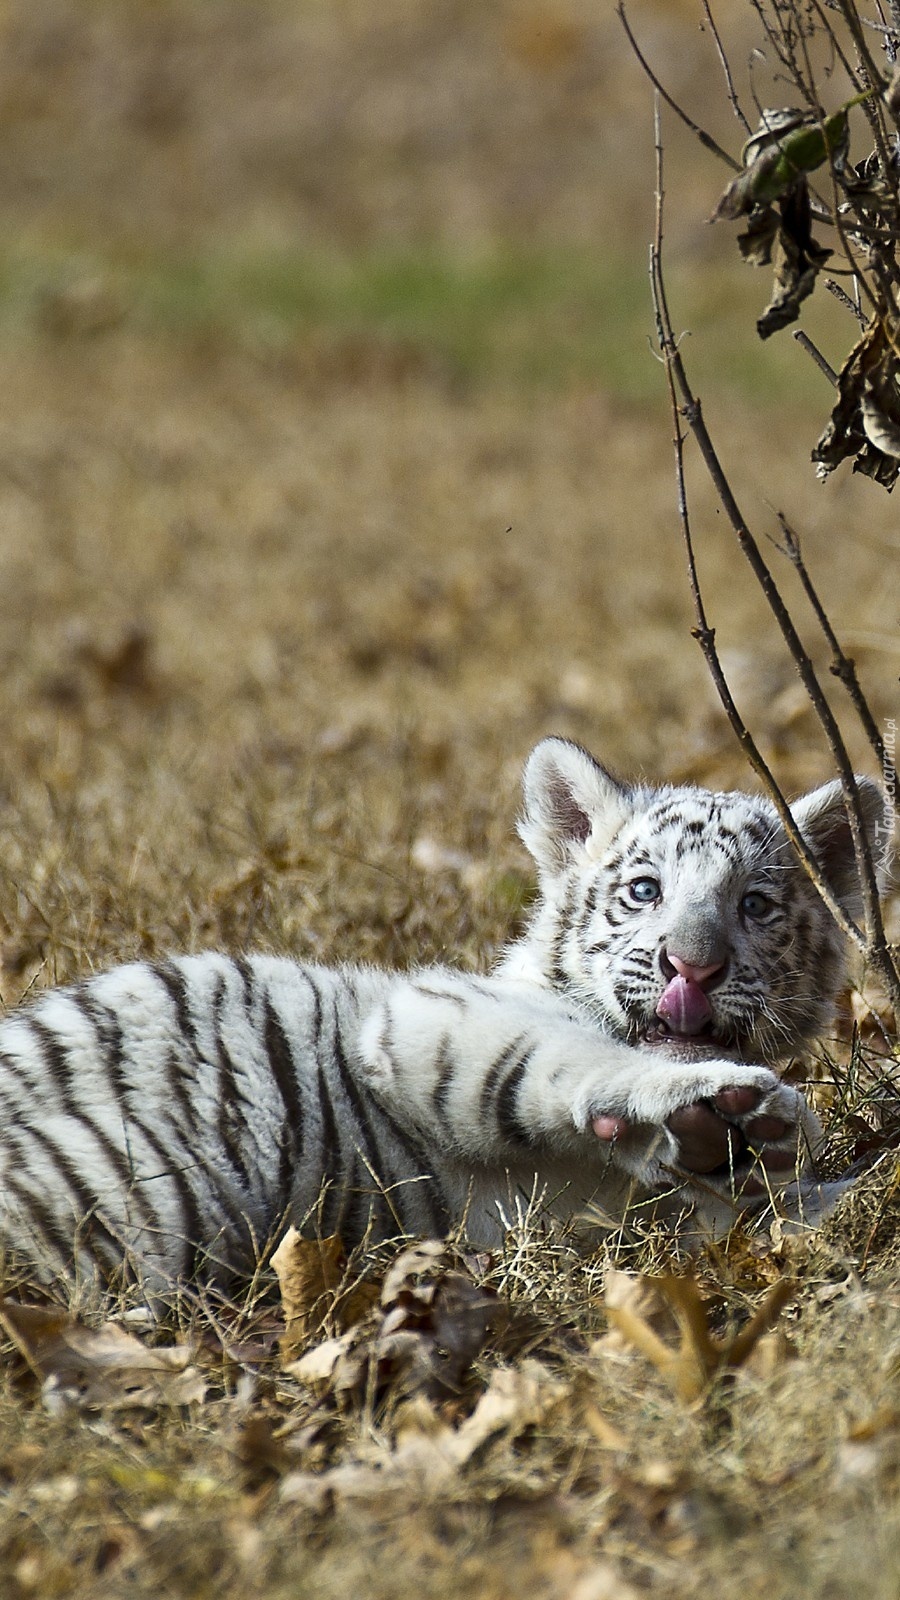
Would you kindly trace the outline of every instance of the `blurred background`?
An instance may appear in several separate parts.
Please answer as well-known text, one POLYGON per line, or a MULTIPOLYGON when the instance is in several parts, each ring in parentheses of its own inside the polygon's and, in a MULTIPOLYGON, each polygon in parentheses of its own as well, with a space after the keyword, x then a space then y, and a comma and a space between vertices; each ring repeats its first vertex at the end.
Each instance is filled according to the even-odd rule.
MULTIPOLYGON (((0 985, 5 996, 114 956, 177 945, 264 943, 302 953, 403 962, 449 951, 487 960, 528 893, 529 872, 511 832, 521 760, 544 732, 570 733, 622 771, 718 784, 749 782, 691 639, 663 374, 653 352, 647 257, 654 211, 652 97, 612 7, 597 0, 215 0, 6 0, 0 9, 0 655, 4 708, 0 985)), ((763 541, 786 512, 883 718, 897 714, 897 518, 884 491, 845 472, 818 486, 808 456, 831 406, 829 386, 787 332, 761 346, 753 329, 771 283, 738 261, 731 225, 707 223, 728 173, 666 116, 666 251, 673 316, 711 427, 746 513, 763 541)), ((797 789, 830 775, 827 753, 701 474, 691 467, 696 527, 712 616, 740 703, 783 778, 797 789)), ((630 21, 669 90, 736 156, 742 142, 702 10, 693 0, 634 0, 630 21)), ((853 321, 822 294, 805 323, 836 366, 853 341, 853 321)), ((756 35, 753 8, 721 8, 739 84, 756 35)))

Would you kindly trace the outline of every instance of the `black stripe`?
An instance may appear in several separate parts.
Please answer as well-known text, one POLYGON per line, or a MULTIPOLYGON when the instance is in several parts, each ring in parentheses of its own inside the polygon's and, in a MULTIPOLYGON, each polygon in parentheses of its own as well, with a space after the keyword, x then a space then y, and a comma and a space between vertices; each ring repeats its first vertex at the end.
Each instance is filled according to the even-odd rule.
POLYGON ((311 1026, 313 1041, 317 1045, 322 1030, 322 999, 320 991, 310 972, 305 968, 297 966, 296 971, 298 975, 304 979, 313 997, 313 1014, 311 1026))
POLYGON ((178 1029, 197 1062, 206 1060, 206 1054, 203 1048, 190 1003, 190 987, 185 974, 172 962, 153 964, 150 969, 166 990, 174 1005, 178 1029))
MULTIPOLYGON (((448 1231, 450 1216, 434 1177, 432 1153, 420 1141, 414 1129, 407 1125, 402 1127, 390 1112, 379 1104, 375 1096, 373 1107, 380 1121, 384 1122, 391 1143, 398 1148, 406 1170, 405 1176, 413 1178, 416 1197, 427 1196, 428 1227, 437 1234, 448 1231)), ((406 1187, 401 1178, 398 1201, 396 1185, 401 1176, 395 1172, 378 1171, 379 1180, 392 1189, 388 1207, 395 1206, 405 1231, 410 1231, 403 1220, 404 1213, 409 1208, 405 1205, 406 1187)), ((389 1033, 390 1018, 387 1014, 378 1043, 391 1060, 395 1061, 389 1033)), ((382 1165, 385 1160, 381 1139, 376 1141, 376 1152, 382 1165)))
POLYGON ((498 993, 490 979, 481 979, 473 974, 467 977, 468 986, 486 998, 493 1000, 498 1005, 506 999, 505 993, 498 993))
MULTIPOLYGON (((201 1214, 195 1193, 184 1175, 185 1171, 191 1169, 198 1170, 201 1164, 192 1158, 187 1161, 184 1170, 174 1163, 175 1152, 165 1147, 159 1138, 136 1114, 132 1119, 135 1127, 158 1157, 161 1164, 159 1173, 141 1175, 138 1181, 145 1185, 162 1178, 169 1179, 175 1187, 184 1216, 184 1239, 177 1242, 187 1245, 189 1253, 186 1271, 190 1275, 195 1269, 198 1257, 203 1248, 203 1240, 209 1229, 201 1214)), ((162 1232, 162 1221, 159 1211, 154 1210, 154 1224, 158 1231, 162 1232)))
POLYGON ((520 1035, 507 1046, 493 1062, 485 1077, 480 1097, 480 1108, 482 1116, 486 1119, 492 1109, 492 1100, 496 1086, 505 1069, 516 1056, 524 1040, 525 1035, 520 1035))
POLYGON ((380 1153, 379 1143, 372 1124, 370 1112, 374 1107, 368 1107, 363 1095, 351 1072, 343 1044, 337 1005, 335 1001, 333 1017, 333 1056, 340 1086, 353 1114, 360 1132, 363 1152, 374 1167, 377 1164, 380 1153))
MULTIPOLYGON (((403 1217, 404 1201, 408 1195, 412 1197, 412 1204, 427 1203, 428 1229, 436 1235, 446 1232, 450 1224, 450 1216, 434 1174, 433 1152, 420 1139, 416 1130, 408 1125, 400 1126, 392 1116, 382 1113, 387 1123, 391 1139, 399 1148, 409 1176, 414 1180, 408 1185, 401 1180, 399 1212, 403 1217)), ((395 1185, 400 1175, 394 1173, 391 1179, 395 1185)), ((405 1231, 411 1231, 404 1222, 405 1231)), ((387 1176, 383 1173, 379 1173, 384 1180, 387 1176)))
POLYGON ((329 1186, 325 1194, 321 1216, 321 1225, 326 1234, 331 1234, 339 1231, 346 1203, 345 1184, 346 1176, 344 1155, 342 1150, 337 1121, 324 1068, 319 1062, 317 1085, 322 1130, 321 1161, 322 1172, 329 1180, 329 1186))
POLYGON ((526 1129, 518 1117, 517 1110, 518 1090, 529 1065, 535 1053, 536 1046, 532 1045, 527 1048, 514 1067, 504 1080, 497 1094, 496 1101, 496 1112, 498 1129, 503 1137, 512 1144, 529 1146, 532 1142, 526 1129))
MULTIPOLYGON (((196 1081, 190 1066, 186 1067, 176 1047, 169 1045, 164 1061, 160 1064, 164 1073, 167 1086, 183 1121, 183 1131, 203 1135, 205 1124, 197 1108, 192 1102, 189 1094, 185 1075, 187 1071, 189 1081, 196 1081)), ((171 1125, 175 1120, 170 1109, 167 1113, 167 1119, 171 1125)))
POLYGON ((232 965, 240 979, 244 993, 244 1003, 249 1015, 252 1010, 256 996, 256 974, 250 961, 244 956, 233 958, 232 965))
POLYGON ((441 1001, 447 1001, 462 1009, 467 1006, 467 998, 453 992, 439 991, 419 982, 411 985, 418 994, 441 1001))
POLYGON ((118 1100, 124 1115, 126 1108, 126 1095, 130 1086, 126 1075, 122 1031, 118 1016, 109 1006, 99 1001, 87 987, 80 985, 66 992, 68 997, 81 1012, 94 1029, 98 1044, 98 1056, 106 1069, 111 1089, 118 1100))
POLYGON ((95 1209, 98 1199, 75 1168, 71 1160, 45 1132, 32 1124, 26 1123, 23 1127, 23 1132, 41 1146, 48 1158, 55 1163, 59 1175, 68 1186, 78 1205, 75 1209, 76 1225, 80 1231, 84 1228, 92 1251, 98 1255, 101 1266, 103 1262, 97 1234, 104 1235, 112 1247, 108 1262, 111 1267, 122 1263, 124 1254, 124 1241, 117 1237, 97 1213, 95 1209))
POLYGON ((575 902, 575 884, 570 880, 566 887, 563 903, 558 912, 557 926, 553 937, 549 967, 549 975, 553 983, 560 988, 567 988, 571 979, 563 964, 565 946, 572 928, 575 902))
POLYGON ((216 1056, 218 1101, 217 1105, 216 1128, 224 1152, 234 1172, 245 1186, 249 1186, 250 1176, 242 1151, 239 1129, 236 1137, 235 1120, 241 1118, 244 1104, 239 1090, 236 1070, 224 1038, 222 1026, 222 1009, 228 985, 224 974, 219 974, 216 979, 212 1000, 212 1027, 213 1043, 216 1056))
POLYGON ((11 1092, 24 1090, 39 1096, 44 1088, 40 1072, 35 1076, 34 1068, 43 1064, 42 1060, 37 1064, 33 1058, 23 1059, 19 1056, 10 1054, 0 1049, 0 1067, 6 1070, 13 1083, 5 1087, 11 1092))
POLYGON ((391 1030, 391 1021, 390 1014, 386 1011, 378 1039, 378 1046, 388 1058, 395 1073, 399 1073, 399 1067, 398 1060, 391 1030))
POLYGON ((65 1101, 66 1095, 70 1088, 70 1076, 68 1059, 57 1037, 49 1027, 32 1014, 27 1014, 20 1019, 36 1040, 38 1054, 48 1075, 57 1089, 61 1100, 65 1101))
MULTIPOLYGON (((67 1265, 73 1260, 74 1234, 68 1233, 43 1198, 26 1190, 14 1174, 7 1172, 3 1178, 4 1189, 17 1198, 24 1213, 30 1215, 31 1221, 36 1224, 46 1240, 58 1249, 63 1265, 67 1265)), ((18 1151, 20 1165, 27 1166, 27 1159, 21 1149, 21 1145, 17 1144, 13 1147, 18 1151)), ((10 1243, 13 1249, 22 1248, 12 1239, 10 1243)), ((7 1142, 6 1148, 11 1148, 7 1142)))
POLYGON ((61 1102, 66 1115, 86 1129, 102 1151, 126 1193, 132 1192, 136 1174, 127 1153, 89 1116, 78 1102, 74 1092, 72 1063, 59 1038, 37 1017, 29 1016, 27 1020, 30 1028, 39 1040, 45 1060, 52 1060, 54 1078, 58 1088, 61 1102))
MULTIPOLYGON (((185 976, 172 962, 151 965, 149 969, 166 991, 173 1004, 178 1031, 193 1058, 193 1063, 208 1062, 200 1041, 189 1003, 189 989, 185 976)), ((188 1082, 196 1082, 196 1076, 189 1066, 186 1081, 185 1064, 178 1050, 170 1045, 162 1065, 168 1088, 183 1117, 186 1128, 201 1135, 205 1127, 198 1108, 193 1102, 188 1091, 188 1082)))
POLYGON ((284 1110, 284 1121, 281 1132, 278 1183, 279 1203, 287 1204, 290 1196, 297 1149, 303 1126, 301 1102, 296 1067, 289 1041, 269 995, 264 1000, 264 1041, 266 1053, 284 1110))
POLYGON ((596 878, 589 886, 585 894, 577 924, 577 930, 580 938, 585 935, 596 913, 600 886, 596 878))
POLYGON ((431 1095, 431 1101, 436 1115, 444 1128, 450 1129, 447 1105, 451 1084, 457 1070, 457 1065, 451 1053, 449 1035, 444 1035, 439 1044, 436 1065, 438 1069, 438 1077, 431 1095))

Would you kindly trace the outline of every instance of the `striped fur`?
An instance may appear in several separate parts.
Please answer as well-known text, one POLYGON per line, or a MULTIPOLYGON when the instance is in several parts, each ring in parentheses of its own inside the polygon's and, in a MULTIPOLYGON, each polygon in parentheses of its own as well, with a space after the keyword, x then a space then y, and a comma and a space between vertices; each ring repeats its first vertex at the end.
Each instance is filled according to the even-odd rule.
MULTIPOLYGON (((679 1147, 667 1118, 729 1085, 756 1087, 762 1111, 814 1140, 816 1125, 798 1093, 780 1083, 770 1066, 805 1043, 826 1022, 843 961, 837 932, 795 861, 773 812, 761 800, 689 789, 628 789, 616 783, 578 746, 546 739, 526 767, 522 836, 537 862, 541 891, 529 927, 489 977, 468 976, 438 967, 397 975, 361 968, 328 969, 259 955, 238 959, 215 953, 124 966, 69 988, 48 991, 0 1024, 0 1238, 50 1276, 74 1269, 114 1277, 126 1260, 153 1290, 194 1275, 222 1280, 249 1270, 282 1221, 353 1242, 398 1234, 440 1234, 461 1223, 476 1243, 496 1242, 517 1196, 541 1195, 548 1211, 567 1218, 598 1206, 606 1216, 622 1213, 636 1182, 649 1191, 678 1179, 679 1147), (661 1047, 648 1042, 673 938, 697 961, 721 952, 727 975, 714 993, 711 1036, 661 1047), (639 876, 661 882, 659 904, 636 907, 628 887, 639 876), (623 1138, 602 1143, 591 1126, 600 1115, 619 1115, 628 1125, 623 1138), (766 915, 752 923, 738 909, 749 890, 766 896, 766 915)), ((797 815, 841 895, 853 905, 845 823, 830 788, 799 802, 797 815)), ((873 817, 879 791, 863 788, 873 817)))

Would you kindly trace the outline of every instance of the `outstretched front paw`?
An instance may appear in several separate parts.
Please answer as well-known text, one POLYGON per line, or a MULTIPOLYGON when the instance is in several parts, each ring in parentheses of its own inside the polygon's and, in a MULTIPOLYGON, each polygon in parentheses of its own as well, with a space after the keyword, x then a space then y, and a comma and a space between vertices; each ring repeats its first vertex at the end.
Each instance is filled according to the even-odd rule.
POLYGON ((667 1119, 666 1126, 677 1142, 676 1167, 688 1174, 727 1180, 749 1196, 765 1192, 766 1188, 796 1176, 808 1159, 804 1122, 805 1102, 797 1095, 795 1107, 780 1105, 777 1114, 761 1109, 764 1097, 757 1088, 729 1086, 709 1098, 678 1107, 667 1119))
POLYGON ((651 1180, 680 1173, 687 1179, 700 1179, 730 1193, 752 1198, 792 1180, 806 1166, 819 1132, 817 1120, 798 1091, 780 1082, 768 1069, 725 1063, 710 1064, 692 1080, 684 1072, 656 1074, 637 1085, 626 1115, 601 1111, 590 1119, 593 1133, 601 1143, 618 1144, 630 1167, 640 1164, 626 1159, 629 1145, 637 1152, 643 1134, 646 1164, 642 1175, 651 1180))

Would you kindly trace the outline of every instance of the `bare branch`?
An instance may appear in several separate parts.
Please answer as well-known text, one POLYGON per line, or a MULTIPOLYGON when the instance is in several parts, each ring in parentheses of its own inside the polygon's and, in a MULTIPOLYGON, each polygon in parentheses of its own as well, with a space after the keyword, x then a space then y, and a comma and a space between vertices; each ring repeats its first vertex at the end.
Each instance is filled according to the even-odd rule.
POLYGON ((725 80, 728 97, 735 115, 742 124, 748 135, 752 132, 752 127, 739 102, 729 61, 725 50, 708 0, 700 0, 706 21, 713 39, 725 80))
POLYGON ((881 90, 886 87, 885 81, 871 54, 859 17, 854 0, 838 0, 838 7, 859 54, 862 72, 869 77, 869 85, 881 90))
POLYGON ((672 327, 662 266, 664 192, 663 179, 663 151, 657 98, 655 105, 655 126, 657 173, 655 241, 651 251, 651 283, 659 344, 664 361, 673 420, 678 509, 687 561, 690 588, 696 621, 693 635, 699 643, 724 710, 752 768, 760 778, 773 801, 790 840, 821 896, 844 933, 863 951, 866 947, 865 937, 837 903, 791 814, 787 800, 739 712, 720 662, 715 644, 715 630, 710 626, 700 585, 689 512, 684 469, 684 436, 680 420, 686 413, 679 401, 674 374, 678 351, 672 327))
MULTIPOLYGON (((862 29, 854 0, 839 0, 836 7, 843 17, 857 50, 860 65, 858 78, 851 68, 838 39, 825 16, 819 0, 812 0, 815 10, 823 26, 827 31, 852 82, 861 81, 864 88, 877 91, 862 103, 863 112, 869 121, 885 180, 890 181, 892 172, 881 106, 881 94, 886 86, 884 78, 873 60, 862 29)), ((807 52, 806 56, 808 76, 812 82, 813 75, 807 52)), ((896 181, 893 185, 896 194, 896 181)))
POLYGON ((900 810, 900 799, 896 791, 896 772, 892 755, 888 751, 864 693, 859 683, 855 661, 846 655, 838 639, 808 570, 802 554, 799 538, 782 511, 776 511, 784 540, 784 552, 794 567, 815 616, 832 653, 829 670, 845 687, 884 777, 886 791, 893 796, 894 808, 900 810))
POLYGON ((803 330, 795 330, 792 337, 811 357, 832 386, 836 387, 838 383, 838 375, 818 348, 803 330))
POLYGON ((855 318, 863 330, 867 325, 867 321, 859 306, 833 278, 829 277, 825 281, 825 287, 855 318))
POLYGON ((822 898, 846 935, 868 956, 886 986, 895 1010, 900 1014, 900 980, 885 933, 875 872, 852 765, 839 727, 778 587, 738 506, 703 419, 701 404, 691 389, 674 335, 668 306, 662 264, 663 222, 663 156, 658 95, 655 99, 657 182, 656 236, 651 259, 655 311, 673 412, 679 507, 697 623, 695 634, 702 648, 722 704, 750 762, 765 785, 794 848, 822 898), (865 915, 865 935, 848 916, 837 901, 794 822, 784 796, 739 714, 717 657, 714 631, 709 626, 700 592, 689 521, 683 467, 682 417, 688 422, 729 523, 771 609, 827 739, 839 773, 857 863, 865 915))
POLYGON ((702 145, 723 161, 735 172, 740 172, 742 166, 722 148, 709 134, 693 121, 678 103, 669 95, 653 71, 639 47, 628 20, 625 9, 624 0, 617 0, 616 10, 627 36, 632 49, 642 69, 653 86, 654 90, 694 134, 702 145))

